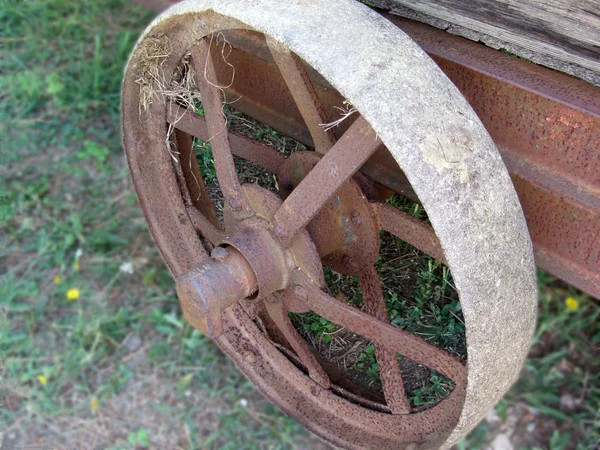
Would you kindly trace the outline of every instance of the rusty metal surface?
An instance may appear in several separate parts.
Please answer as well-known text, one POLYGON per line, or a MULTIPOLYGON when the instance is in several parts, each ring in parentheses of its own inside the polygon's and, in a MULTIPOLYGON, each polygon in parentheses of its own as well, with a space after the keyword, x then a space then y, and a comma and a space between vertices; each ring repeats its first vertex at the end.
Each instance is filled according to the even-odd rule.
MULTIPOLYGON (((345 181, 325 203, 306 227, 324 264, 340 273, 356 276, 359 272, 357 266, 371 265, 376 262, 380 247, 379 230, 378 224, 371 209, 371 205, 354 179, 345 181)), ((321 159, 320 155, 313 151, 294 152, 277 171, 280 189, 280 195, 285 199, 305 178, 321 159)))
MULTIPOLYGON (((379 365, 380 376, 385 396, 386 402, 392 413, 397 414, 406 414, 410 413, 411 409, 405 390, 399 363, 396 353, 384 348, 379 344, 375 344, 376 359, 379 365)), ((365 306, 365 312, 383 323, 389 323, 385 301, 379 276, 374 266, 370 265, 365 265, 361 270, 358 277, 363 297, 363 301, 365 306)))
POLYGON ((340 395, 344 391, 334 386, 330 391, 311 380, 308 384, 304 374, 274 346, 270 340, 255 327, 242 308, 236 308, 228 316, 228 332, 217 341, 223 350, 229 354, 238 367, 244 367, 244 372, 265 395, 293 418, 304 423, 306 415, 310 414, 312 431, 345 448, 354 449, 378 448, 383 449, 431 449, 440 447, 448 430, 454 426, 451 416, 461 407, 465 394, 463 389, 455 389, 455 393, 428 411, 402 416, 380 412, 378 408, 369 408, 348 396, 340 395))
POLYGON ((385 203, 374 203, 372 207, 380 223, 381 229, 390 233, 447 265, 439 240, 431 226, 416 218, 385 203))
MULTIPOLYGON (((308 234, 304 229, 295 238, 290 246, 285 250, 288 261, 287 260, 280 265, 291 264, 291 266, 299 268, 316 283, 321 286, 325 286, 323 271, 321 261, 318 252, 308 234)), ((281 207, 282 201, 273 193, 255 184, 244 184, 243 187, 244 192, 250 203, 251 207, 258 218, 263 220, 250 220, 239 223, 233 228, 238 229, 241 225, 266 229, 270 228, 275 212, 281 207)), ((265 245, 276 247, 275 243, 271 241, 269 237, 263 234, 265 241, 265 245)), ((274 254, 265 253, 265 258, 272 258, 281 250, 274 248, 274 254)), ((263 250, 257 248, 257 252, 263 252, 263 250)), ((257 265, 263 265, 263 262, 257 262, 257 265)), ((227 237, 223 241, 228 241, 231 239, 227 237)))
POLYGON ((217 245, 224 239, 225 235, 223 231, 219 228, 218 228, 194 205, 186 208, 189 217, 196 231, 211 242, 213 246, 217 245))
POLYGON ((380 142, 372 128, 366 120, 359 118, 305 177, 300 184, 286 199, 274 217, 274 230, 280 240, 286 244, 289 244, 298 231, 306 226, 324 204, 364 163, 368 158, 379 146, 380 142), (318 190, 314 190, 315 186, 319 186, 318 190))
POLYGON ((327 122, 327 116, 323 107, 318 97, 303 63, 298 57, 290 52, 288 48, 272 38, 267 38, 267 43, 275 61, 298 108, 310 133, 316 152, 321 153, 325 153, 334 145, 336 140, 333 131, 324 129, 324 126, 327 122))
POLYGON ((472 42, 409 20, 386 16, 394 23, 408 33, 430 54, 467 99, 496 143, 510 172, 525 213, 536 254, 536 263, 541 267, 600 299, 600 88, 564 74, 494 51, 472 42))
MULTIPOLYGON (((509 56, 467 40, 407 19, 388 15, 386 17, 417 41, 434 59, 470 102, 498 146, 515 183, 519 197, 527 214, 528 227, 534 243, 537 265, 600 299, 600 150, 600 89, 575 78, 509 56), (573 223, 577 223, 580 232, 577 238, 565 238, 573 223), (551 201, 535 202, 541 189, 551 201), (553 224, 554 232, 547 234, 548 224, 553 224), (568 215, 562 213, 566 208, 573 213, 568 215)), ((246 100, 238 105, 240 109, 257 117, 274 128, 310 145, 313 141, 281 77, 277 78, 275 68, 258 41, 238 34, 236 39, 231 39, 239 48, 233 51, 230 61, 246 73, 231 88, 231 97, 242 93, 246 100), (272 80, 269 84, 261 83, 264 79, 272 80)), ((383 150, 370 159, 362 171, 384 185, 414 200, 416 196, 395 162, 383 150)), ((341 102, 309 69, 319 99, 330 119, 341 102)))
POLYGON ((279 293, 275 293, 265 300, 265 309, 275 325, 281 332, 304 366, 308 371, 310 377, 321 386, 327 389, 331 388, 331 384, 328 376, 311 351, 306 342, 300 335, 292 323, 289 317, 290 310, 284 297, 293 295, 289 289, 279 293))
MULTIPOLYGON (((305 289, 304 297, 301 301, 307 302, 312 310, 331 321, 357 333, 386 349, 398 353, 423 365, 431 368, 450 378, 456 384, 464 386, 466 378, 466 368, 463 361, 457 356, 443 350, 410 333, 387 324, 368 314, 335 299, 324 292, 301 272, 294 272, 294 282, 305 289)), ((298 297, 298 289, 293 291, 298 297)))
MULTIPOLYGON (((263 167, 272 172, 276 172, 279 167, 285 160, 285 156, 271 147, 261 142, 249 138, 235 131, 229 131, 229 136, 231 148, 231 152, 235 155, 243 158, 263 167)), ((178 105, 168 106, 167 120, 173 127, 189 135, 197 137, 202 140, 207 141, 211 138, 208 132, 205 119, 192 112, 178 105)))
MULTIPOLYGON (((530 244, 516 197, 494 147, 466 103, 435 66, 408 38, 363 6, 346 0, 324 1, 325 5, 299 5, 292 0, 280 3, 203 0, 185 2, 157 20, 139 42, 127 70, 124 85, 124 140, 135 184, 151 230, 164 257, 182 287, 202 291, 213 273, 224 272, 216 286, 244 266, 236 290, 241 298, 253 292, 255 281, 264 292, 255 301, 286 302, 272 312, 283 329, 289 326, 283 319, 287 311, 310 309, 370 340, 390 354, 400 353, 449 377, 456 385, 449 397, 429 409, 408 414, 390 414, 338 394, 344 391, 314 381, 318 368, 303 348, 296 352, 313 378, 294 365, 253 320, 243 302, 230 304, 231 297, 214 288, 206 306, 192 313, 201 318, 203 313, 218 315, 217 342, 253 382, 282 409, 328 440, 352 449, 368 447, 424 449, 450 445, 476 423, 513 380, 526 353, 535 318, 535 287, 530 244), (228 185, 230 199, 248 200, 248 207, 227 203, 225 241, 237 249, 243 261, 231 259, 218 247, 209 261, 187 210, 194 207, 185 182, 178 183, 178 175, 184 173, 164 147, 168 105, 157 98, 149 111, 139 105, 144 85, 143 59, 146 37, 168 32, 169 55, 159 66, 170 77, 179 61, 206 35, 230 28, 247 28, 244 23, 226 16, 237 17, 257 29, 269 32, 320 71, 369 120, 357 119, 349 128, 271 217, 259 213, 249 194, 237 185, 227 135, 219 136, 224 131, 215 89, 203 86, 204 107, 209 106, 207 126, 210 142, 216 138, 221 170, 216 171, 220 183, 228 185), (468 335, 469 368, 458 358, 384 322, 380 311, 372 310, 377 318, 332 298, 321 290, 322 280, 307 273, 294 250, 295 243, 308 233, 302 229, 378 147, 373 129, 387 145, 393 159, 407 172, 437 231, 461 296, 468 335), (364 42, 333 34, 322 34, 318 50, 306 39, 343 17, 354 17, 352 32, 364 36, 364 42), (381 108, 395 80, 406 83, 405 98, 385 110, 381 108), (459 172, 448 166, 435 146, 441 140, 450 154, 460 160, 459 172), (388 57, 399 44, 409 51, 394 60, 388 57), (464 166, 474 180, 481 176, 485 183, 465 183, 464 166), (283 287, 294 299, 268 295, 283 287), (485 351, 491 343, 502 352, 502 359, 485 351), (290 27, 292 18, 305 17, 304 27, 290 27), (350 79, 345 66, 373 71, 357 70, 350 79), (493 276, 503 278, 499 286, 493 276), (465 141, 473 146, 467 153, 465 141), (343 51, 351 45, 356 51, 343 51), (284 256, 264 261, 273 255, 284 256)), ((202 67, 196 53, 196 71, 214 80, 210 60, 202 67)), ((307 254, 316 254, 316 247, 307 245, 307 254)))
POLYGON ((199 41, 197 45, 192 48, 192 66, 197 74, 197 82, 205 110, 207 129, 211 146, 215 169, 225 201, 225 208, 230 211, 237 219, 253 216, 253 212, 241 189, 231 151, 226 119, 223 112, 222 93, 218 83, 212 55, 211 41, 204 39, 199 41))
POLYGON ((189 199, 186 199, 186 203, 193 205, 206 217, 213 226, 220 227, 220 223, 215 210, 209 197, 204 181, 200 172, 193 145, 193 139, 191 134, 175 129, 174 138, 174 142, 178 156, 180 163, 182 180, 186 187, 181 191, 189 193, 189 199))
POLYGON ((235 249, 227 249, 216 247, 223 253, 214 258, 207 258, 198 265, 176 278, 177 294, 181 302, 184 318, 197 329, 210 338, 215 339, 223 333, 221 316, 222 312, 240 300, 250 296, 257 288, 257 280, 251 266, 243 255, 235 249))

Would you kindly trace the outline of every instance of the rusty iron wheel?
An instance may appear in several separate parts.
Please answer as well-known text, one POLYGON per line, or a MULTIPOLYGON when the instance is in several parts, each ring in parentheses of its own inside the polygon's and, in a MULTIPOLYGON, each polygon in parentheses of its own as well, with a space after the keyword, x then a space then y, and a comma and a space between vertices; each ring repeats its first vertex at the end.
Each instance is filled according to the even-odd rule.
POLYGON ((156 18, 140 39, 130 59, 123 82, 122 111, 124 144, 136 190, 152 235, 174 277, 186 319, 218 344, 245 374, 276 405, 317 434, 344 448, 419 449, 449 447, 474 427, 514 381, 525 359, 535 323, 536 287, 532 248, 521 209, 507 172, 489 136, 461 94, 416 44, 383 18, 352 0, 270 1, 185 0, 156 18), (388 324, 381 285, 374 266, 378 253, 380 228, 391 233, 451 267, 466 323, 468 363, 409 333, 388 324), (315 151, 297 152, 287 158, 269 147, 228 131, 223 109, 223 95, 231 95, 219 74, 220 59, 214 57, 213 39, 239 32, 249 43, 259 47, 279 73, 308 128, 315 151), (311 311, 374 342, 386 402, 378 404, 335 382, 293 326, 288 313, 311 311), (401 168, 428 214, 431 226, 376 200, 377 191, 359 169, 380 149, 389 153, 401 168), (413 408, 407 401, 396 353, 439 372, 455 383, 449 396, 428 409, 413 408), (359 112, 336 134, 319 125, 328 121, 307 71, 317 72, 359 112), (365 301, 364 312, 324 293, 323 264, 359 278, 365 301), (222 221, 216 211, 202 179, 192 145, 193 135, 211 143, 218 182, 224 198, 222 221), (240 156, 278 174, 281 198, 257 185, 239 184, 232 155, 240 156), (187 109, 200 98, 205 114, 204 119, 187 109))

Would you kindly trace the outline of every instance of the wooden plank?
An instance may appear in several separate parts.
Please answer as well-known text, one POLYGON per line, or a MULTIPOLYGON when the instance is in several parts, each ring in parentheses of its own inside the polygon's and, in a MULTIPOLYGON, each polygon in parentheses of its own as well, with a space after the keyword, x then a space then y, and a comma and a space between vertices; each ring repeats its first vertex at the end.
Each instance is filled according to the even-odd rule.
MULTIPOLYGON (((595 76, 600 77, 600 0, 401 0, 385 0, 374 2, 402 15, 406 15, 406 8, 433 18, 449 22, 446 26, 457 25, 534 53, 569 64, 576 64, 592 72, 591 76, 585 76, 562 66, 557 68, 597 83, 595 76)), ((508 46, 503 46, 512 52, 545 64, 528 54, 524 54, 508 46)), ((487 43, 485 38, 449 30, 487 43)), ((488 44, 498 49, 499 45, 488 44)))

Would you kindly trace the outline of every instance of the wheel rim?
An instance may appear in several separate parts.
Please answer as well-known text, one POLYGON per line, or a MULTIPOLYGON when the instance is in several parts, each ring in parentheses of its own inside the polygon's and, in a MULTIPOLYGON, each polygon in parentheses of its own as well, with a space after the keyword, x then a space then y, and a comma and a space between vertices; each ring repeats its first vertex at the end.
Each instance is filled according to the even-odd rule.
MULTIPOLYGON (((242 302, 233 305, 222 313, 222 333, 215 340, 246 375, 279 407, 318 434, 338 444, 352 448, 376 447, 395 448, 412 445, 416 448, 433 448, 441 446, 458 423, 467 389, 465 371, 448 359, 447 364, 453 368, 437 367, 455 382, 455 389, 449 397, 427 411, 404 415, 402 394, 398 390, 398 376, 387 377, 386 400, 397 415, 367 408, 330 389, 308 364, 311 378, 306 376, 264 336, 249 315, 250 309, 242 302)), ((165 103, 156 102, 140 114, 140 98, 144 98, 144 86, 138 83, 143 66, 144 45, 167 34, 170 44, 169 55, 160 65, 168 80, 190 48, 203 52, 202 44, 198 44, 199 34, 207 35, 228 29, 248 29, 242 22, 211 12, 202 12, 211 2, 187 2, 169 13, 140 41, 126 72, 123 97, 123 124, 125 144, 136 188, 152 233, 175 278, 179 279, 208 257, 193 225, 216 244, 223 235, 209 225, 215 222, 215 214, 206 204, 193 201, 197 196, 191 189, 182 197, 177 178, 189 187, 198 174, 184 164, 174 164, 168 151, 143 152, 143 149, 160 147, 169 134, 170 110, 165 103), (202 214, 188 213, 194 203, 202 214), (191 8, 197 8, 197 14, 188 14, 191 8)), ((375 149, 372 140, 364 139, 364 134, 372 131, 368 122, 352 125, 348 142, 359 142, 346 157, 357 157, 349 163, 336 155, 335 140, 321 128, 309 127, 318 152, 327 153, 315 167, 326 168, 312 176, 316 180, 326 180, 315 200, 311 203, 303 202, 302 188, 294 190, 286 202, 293 207, 279 209, 275 214, 275 221, 268 229, 285 248, 316 214, 318 209, 354 172, 375 149), (327 185, 328 164, 343 172, 327 185), (289 211, 304 211, 301 219, 289 211)), ((284 45, 270 39, 269 46, 283 74, 297 80, 286 80, 290 86, 300 83, 301 89, 291 90, 306 121, 313 124, 322 117, 302 73, 292 66, 298 63, 284 45)), ((215 160, 231 221, 240 224, 255 214, 243 195, 229 159, 225 156, 215 160)), ((320 292, 302 272, 292 274, 280 303, 291 309, 304 294, 293 286, 300 286, 309 292, 308 306, 327 317, 327 298, 322 297, 320 303, 314 300, 320 292), (287 304, 285 297, 296 297, 287 304)), ((531 294, 536 292, 529 273, 521 275, 518 284, 528 302, 525 318, 518 323, 527 342, 534 318, 531 314, 531 294)), ((416 226, 411 243, 443 261, 444 256, 435 237, 416 226)), ((207 130, 214 148, 227 147, 218 114, 207 115, 207 130)), ((385 348, 381 333, 392 332, 375 323, 374 334, 380 364, 385 371, 385 353, 399 349, 391 345, 385 348)), ((502 391, 509 384, 523 357, 521 347, 519 356, 506 373, 497 377, 502 391)), ((207 109, 213 97, 213 108, 221 106, 218 90, 210 89, 210 83, 205 83, 202 99, 207 109)), ((384 205, 373 210, 392 232, 401 233, 384 205)), ((478 419, 469 417, 448 441, 455 440, 478 419)), ((523 266, 531 265, 530 245, 523 253, 523 266)), ((371 284, 369 270, 360 273, 365 285, 371 284)), ((185 146, 185 135, 178 132, 176 138, 181 148, 185 146)), ((450 260, 455 259, 452 246, 444 246, 450 260)), ((370 314, 383 319, 376 305, 371 307, 370 314)), ((462 180, 462 167, 457 171, 452 167, 448 170, 462 180)), ((271 317, 278 316, 271 303, 267 303, 271 317)), ((368 327, 367 319, 363 316, 354 319, 368 327)), ((444 223, 439 224, 443 233, 437 232, 444 245, 444 223)), ((471 347, 469 347, 469 381, 471 381, 471 347)), ((337 316, 337 321, 352 326, 343 316, 337 316)), ((469 416, 481 415, 481 411, 471 409, 469 416)), ((463 135, 452 137, 460 143, 463 135)), ((377 131, 385 140, 383 128, 377 131)), ((339 312, 339 305, 329 305, 339 312)))

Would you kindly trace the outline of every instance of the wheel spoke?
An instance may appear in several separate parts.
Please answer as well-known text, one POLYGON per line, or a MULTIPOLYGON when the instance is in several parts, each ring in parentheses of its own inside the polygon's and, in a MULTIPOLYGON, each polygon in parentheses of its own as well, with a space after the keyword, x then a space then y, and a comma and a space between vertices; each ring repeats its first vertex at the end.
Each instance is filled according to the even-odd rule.
POLYGON ((310 132, 316 151, 323 154, 327 152, 335 143, 335 137, 332 131, 326 131, 321 125, 327 122, 327 117, 310 79, 300 58, 291 52, 282 44, 272 38, 267 37, 267 44, 276 63, 310 132))
POLYGON ((193 147, 193 139, 191 135, 176 129, 175 132, 175 140, 179 157, 179 161, 185 185, 189 194, 189 203, 194 206, 216 227, 220 227, 220 223, 212 202, 208 194, 208 192, 200 171, 193 147))
POLYGON ((273 229, 284 245, 290 245, 295 235, 310 221, 326 202, 362 165, 376 149, 381 142, 367 121, 360 116, 332 148, 317 164, 291 193, 275 214, 273 221, 273 229))
POLYGON ((330 385, 329 378, 312 353, 306 343, 296 330, 288 316, 289 310, 286 304, 285 297, 291 294, 287 291, 272 294, 264 303, 266 310, 270 317, 306 367, 311 378, 324 387, 329 389, 330 385))
MULTIPOLYGON (((249 138, 240 133, 233 131, 229 131, 229 137, 232 155, 238 156, 254 163, 272 172, 276 172, 279 167, 285 160, 285 156, 281 153, 269 146, 258 141, 249 138)), ((202 140, 207 141, 210 137, 205 119, 189 110, 182 108, 175 104, 168 108, 167 120, 173 127, 186 133, 202 140)))
MULTIPOLYGON (((399 364, 396 353, 385 348, 379 344, 375 344, 375 354, 379 365, 381 382, 382 382, 386 402, 393 414, 408 414, 411 409, 405 391, 399 364)), ((363 295, 363 299, 367 313, 383 323, 389 322, 380 280, 374 266, 370 266, 362 270, 358 276, 363 295)))
MULTIPOLYGON (((461 359, 457 356, 449 353, 403 330, 382 322, 375 318, 355 308, 337 300, 325 293, 305 275, 297 269, 294 273, 294 282, 304 289, 304 297, 299 300, 306 302, 309 308, 319 315, 336 324, 352 331, 394 353, 399 353, 405 357, 439 372, 457 384, 462 384, 466 378, 466 369, 461 359)), ((294 293, 298 296, 302 290, 295 288, 294 293)))
POLYGON ((194 227, 194 228, 214 246, 218 245, 225 237, 225 233, 214 225, 209 219, 193 206, 187 207, 187 212, 194 227))
POLYGON ((372 206, 375 213, 379 218, 381 229, 392 234, 416 248, 447 265, 439 240, 431 226, 424 222, 390 205, 382 203, 375 203, 372 206))
POLYGON ((217 77, 210 51, 210 44, 206 39, 202 39, 197 45, 192 59, 205 113, 208 133, 210 137, 208 140, 211 144, 217 177, 226 201, 226 207, 230 207, 238 218, 248 217, 253 214, 249 204, 240 187, 230 146, 228 129, 225 117, 223 112, 222 95, 221 89, 217 86, 217 77))

